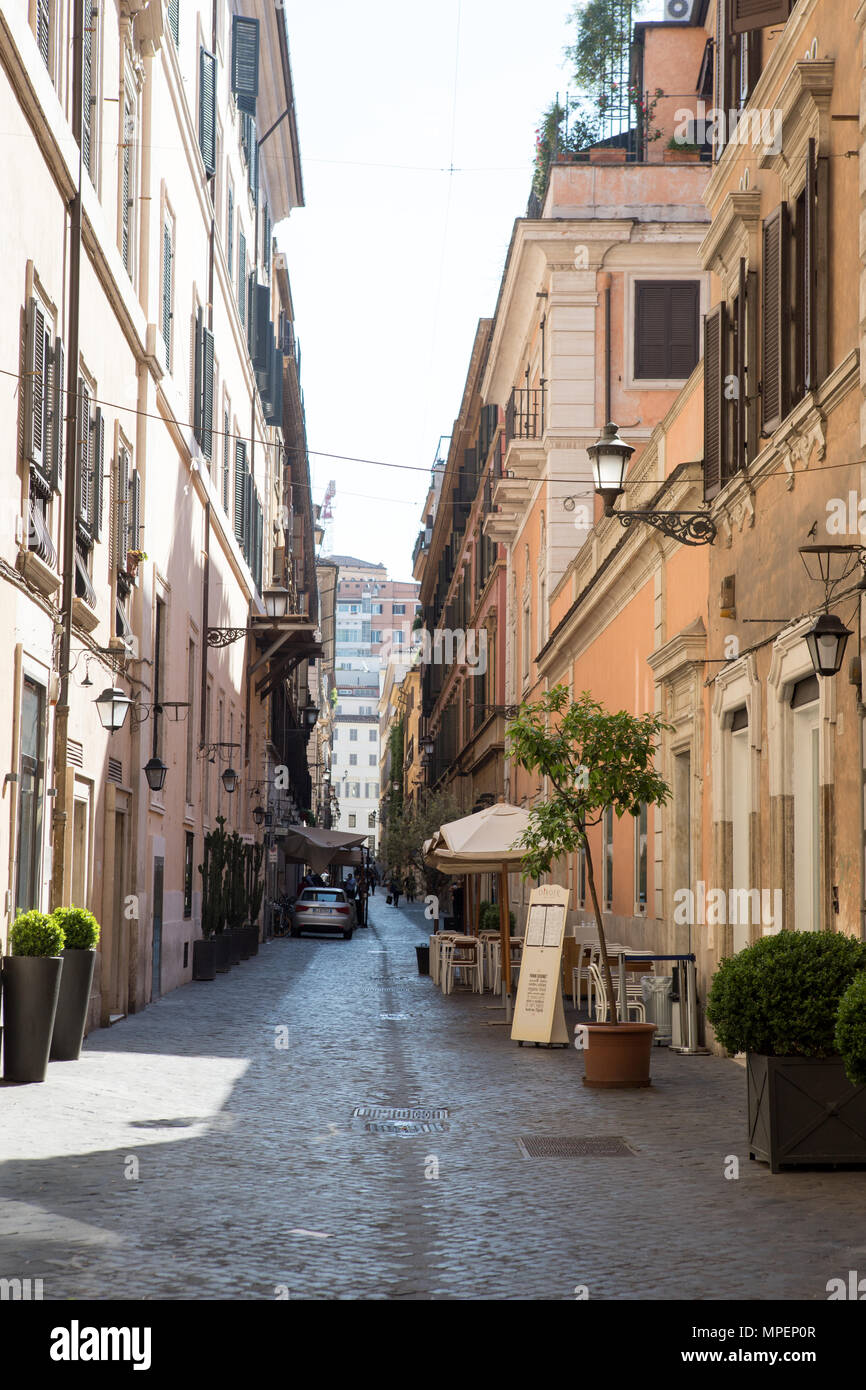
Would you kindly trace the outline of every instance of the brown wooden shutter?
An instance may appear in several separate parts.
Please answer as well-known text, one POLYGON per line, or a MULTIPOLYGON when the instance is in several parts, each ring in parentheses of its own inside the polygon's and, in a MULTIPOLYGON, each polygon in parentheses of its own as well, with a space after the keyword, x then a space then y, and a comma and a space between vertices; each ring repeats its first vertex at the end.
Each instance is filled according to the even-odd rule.
POLYGON ((744 467, 746 460, 747 428, 747 391, 746 368, 747 320, 747 279, 745 258, 740 258, 737 306, 736 359, 737 394, 735 415, 736 421, 735 449, 733 463, 734 473, 744 467))
POLYGON ((724 387, 725 345, 727 334, 727 306, 723 302, 705 316, 704 333, 704 500, 712 499, 721 489, 722 465, 726 452, 726 426, 724 387))
POLYGON ((669 297, 669 377, 676 379, 689 377, 696 366, 699 356, 699 283, 695 281, 671 282, 669 297))
POLYGON ((27 319, 27 343, 24 387, 25 385, 26 456, 41 471, 45 472, 45 388, 46 366, 46 321, 44 312, 38 300, 33 296, 30 301, 27 319))
POLYGON ((776 429, 787 412, 788 385, 789 283, 788 265, 790 236, 787 204, 783 203, 764 221, 763 232, 762 370, 762 430, 765 435, 776 429))
POLYGON ((731 24, 733 33, 740 33, 785 23, 790 15, 791 0, 731 0, 731 24))
POLYGON ((759 420, 758 331, 759 296, 757 271, 749 270, 746 275, 746 328, 745 353, 747 394, 743 399, 746 419, 745 463, 749 462, 758 452, 759 420))
POLYGON ((665 379, 669 376, 668 363, 668 346, 666 329, 669 289, 668 282, 643 281, 635 285, 635 377, 639 379, 665 379))
POLYGON ((727 115, 729 109, 730 67, 730 51, 728 21, 728 0, 716 0, 716 11, 714 40, 715 48, 715 76, 714 107, 722 111, 724 119, 719 123, 714 123, 714 154, 717 159, 725 143, 727 115))
POLYGON ((816 282, 818 253, 817 234, 817 171, 814 137, 808 140, 807 164, 806 168, 803 283, 803 335, 804 357, 803 366, 805 391, 812 391, 818 384, 816 353, 817 345, 816 320, 816 282))

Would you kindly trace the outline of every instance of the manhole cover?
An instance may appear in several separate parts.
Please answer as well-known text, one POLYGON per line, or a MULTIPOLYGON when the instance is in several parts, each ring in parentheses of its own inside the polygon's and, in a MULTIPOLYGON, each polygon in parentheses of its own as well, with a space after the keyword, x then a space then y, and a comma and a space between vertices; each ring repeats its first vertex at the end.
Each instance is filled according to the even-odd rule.
POLYGON ((375 1121, 425 1121, 448 1120, 450 1111, 446 1108, 406 1107, 389 1107, 372 1105, 368 1106, 362 1105, 354 1108, 352 1114, 353 1118, 375 1121))
POLYGON ((633 1156, 636 1152, 621 1136, 603 1137, 583 1137, 531 1135, 520 1137, 517 1142, 525 1158, 568 1158, 633 1156))

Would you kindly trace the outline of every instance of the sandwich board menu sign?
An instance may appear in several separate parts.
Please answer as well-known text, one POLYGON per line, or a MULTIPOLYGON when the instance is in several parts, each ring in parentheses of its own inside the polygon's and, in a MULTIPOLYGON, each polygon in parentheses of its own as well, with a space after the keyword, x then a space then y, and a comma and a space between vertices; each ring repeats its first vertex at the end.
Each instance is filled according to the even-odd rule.
POLYGON ((556 885, 545 885, 533 890, 530 899, 511 1038, 516 1041, 567 1045, 569 1041, 562 1002, 561 963, 569 890, 556 885))

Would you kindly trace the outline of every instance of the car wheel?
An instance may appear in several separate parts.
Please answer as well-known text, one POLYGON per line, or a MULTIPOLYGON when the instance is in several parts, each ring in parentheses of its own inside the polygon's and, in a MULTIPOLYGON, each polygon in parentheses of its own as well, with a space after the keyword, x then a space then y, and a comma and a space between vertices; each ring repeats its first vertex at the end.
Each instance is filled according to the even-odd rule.
POLYGON ((343 936, 344 940, 351 940, 353 935, 353 928, 343 931, 343 936))

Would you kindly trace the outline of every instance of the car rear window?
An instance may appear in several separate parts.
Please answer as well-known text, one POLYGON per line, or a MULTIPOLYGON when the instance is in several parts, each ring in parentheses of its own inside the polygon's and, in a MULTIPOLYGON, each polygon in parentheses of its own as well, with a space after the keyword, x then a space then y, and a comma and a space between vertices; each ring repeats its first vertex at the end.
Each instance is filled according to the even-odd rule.
POLYGON ((305 902, 334 903, 339 903, 345 901, 345 896, 343 892, 339 890, 327 890, 315 889, 305 889, 301 896, 301 900, 305 902))

